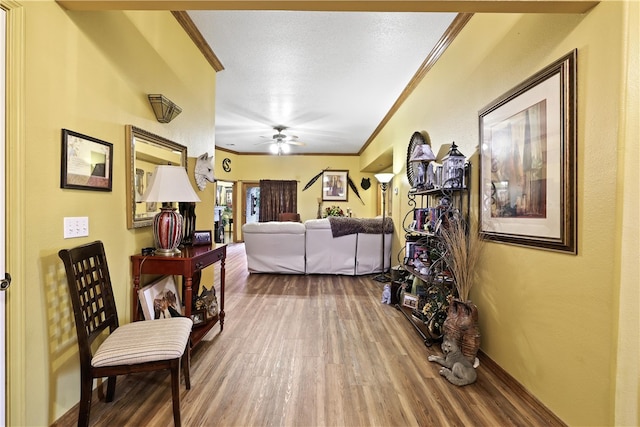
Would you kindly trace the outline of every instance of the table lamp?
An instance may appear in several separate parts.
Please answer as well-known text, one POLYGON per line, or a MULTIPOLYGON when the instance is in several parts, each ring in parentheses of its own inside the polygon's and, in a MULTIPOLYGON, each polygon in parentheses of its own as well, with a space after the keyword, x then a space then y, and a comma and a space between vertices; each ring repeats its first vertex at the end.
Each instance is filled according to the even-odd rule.
POLYGON ((152 182, 142 196, 142 202, 158 202, 162 203, 161 211, 154 217, 153 230, 156 249, 154 254, 162 256, 172 256, 180 253, 178 247, 183 236, 183 217, 171 203, 178 202, 196 202, 200 201, 189 180, 185 168, 181 166, 159 165, 155 170, 152 182))

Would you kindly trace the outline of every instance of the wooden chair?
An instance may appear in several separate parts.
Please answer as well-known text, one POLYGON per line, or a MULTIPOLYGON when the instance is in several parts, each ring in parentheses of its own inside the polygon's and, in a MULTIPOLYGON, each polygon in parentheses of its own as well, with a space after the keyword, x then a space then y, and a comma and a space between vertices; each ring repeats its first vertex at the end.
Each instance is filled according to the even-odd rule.
POLYGON ((183 317, 135 322, 119 326, 118 318, 103 242, 97 241, 71 249, 59 251, 59 256, 64 263, 68 286, 73 306, 78 341, 81 370, 81 393, 79 408, 78 426, 88 426, 91 406, 93 378, 108 377, 106 401, 112 402, 115 394, 116 376, 129 373, 162 370, 170 370, 174 421, 175 426, 181 426, 179 394, 180 370, 181 360, 184 373, 186 389, 190 389, 189 360, 189 341, 192 324, 191 319, 183 317), (92 344, 108 328, 110 333, 94 353, 91 348, 92 344))
POLYGON ((300 214, 298 213, 293 213, 287 212, 285 213, 279 213, 278 217, 278 221, 283 221, 300 222, 300 214))

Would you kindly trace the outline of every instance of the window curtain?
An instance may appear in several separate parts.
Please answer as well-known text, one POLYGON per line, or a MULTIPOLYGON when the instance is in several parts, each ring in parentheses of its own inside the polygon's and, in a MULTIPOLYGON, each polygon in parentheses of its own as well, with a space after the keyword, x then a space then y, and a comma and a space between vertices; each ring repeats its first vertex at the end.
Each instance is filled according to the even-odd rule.
POLYGON ((290 212, 297 213, 297 181, 260 180, 260 203, 259 222, 278 221, 278 213, 290 212))

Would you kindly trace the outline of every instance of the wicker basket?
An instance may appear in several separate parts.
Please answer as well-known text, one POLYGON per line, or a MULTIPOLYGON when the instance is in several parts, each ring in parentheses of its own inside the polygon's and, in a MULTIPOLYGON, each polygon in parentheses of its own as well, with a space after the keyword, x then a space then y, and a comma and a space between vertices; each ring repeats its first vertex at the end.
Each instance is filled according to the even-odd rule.
POLYGON ((470 301, 464 302, 454 298, 449 306, 446 319, 443 326, 445 336, 456 341, 464 356, 473 364, 480 346, 480 337, 477 306, 470 301))

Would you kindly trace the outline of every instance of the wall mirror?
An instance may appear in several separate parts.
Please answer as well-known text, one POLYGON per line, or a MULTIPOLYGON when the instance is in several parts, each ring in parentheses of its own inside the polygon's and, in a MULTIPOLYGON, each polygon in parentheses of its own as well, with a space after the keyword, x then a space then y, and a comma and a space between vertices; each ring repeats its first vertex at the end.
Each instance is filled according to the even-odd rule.
POLYGON ((127 203, 127 225, 129 229, 143 227, 152 225, 155 214, 160 211, 160 206, 156 203, 141 202, 141 197, 153 178, 153 174, 157 165, 180 165, 186 168, 187 162, 187 147, 174 142, 131 125, 126 125, 127 156, 127 188, 128 192, 127 203))

